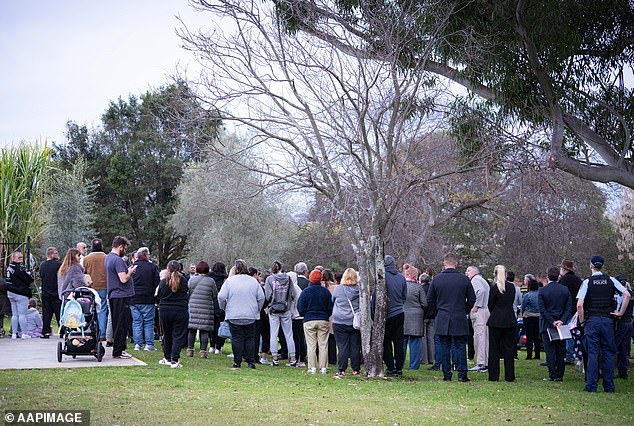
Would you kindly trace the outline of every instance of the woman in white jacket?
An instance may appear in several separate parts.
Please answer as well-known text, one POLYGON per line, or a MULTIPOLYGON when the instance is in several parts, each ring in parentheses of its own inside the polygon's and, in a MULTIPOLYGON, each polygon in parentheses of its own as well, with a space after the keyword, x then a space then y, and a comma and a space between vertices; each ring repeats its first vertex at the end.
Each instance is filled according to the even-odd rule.
POLYGON ((256 279, 249 275, 248 268, 245 262, 237 259, 234 266, 235 275, 228 278, 224 283, 218 297, 219 306, 225 311, 225 319, 229 322, 231 334, 231 340, 234 357, 233 368, 240 368, 243 358, 248 362, 248 368, 255 369, 255 322, 260 318, 260 311, 264 303, 264 294, 260 285, 256 279))

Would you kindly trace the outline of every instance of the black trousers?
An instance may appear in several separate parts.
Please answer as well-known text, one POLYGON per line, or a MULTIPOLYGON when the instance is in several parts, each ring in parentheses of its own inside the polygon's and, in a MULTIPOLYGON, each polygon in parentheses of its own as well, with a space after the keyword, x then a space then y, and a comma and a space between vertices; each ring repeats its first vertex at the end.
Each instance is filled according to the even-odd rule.
POLYGON ((188 339, 187 345, 189 349, 194 349, 197 332, 199 332, 200 340, 200 351, 207 351, 209 340, 210 331, 206 330, 188 329, 188 339))
POLYGON ((218 331, 220 324, 220 322, 224 321, 224 310, 222 316, 214 316, 214 327, 212 331, 212 342, 211 347, 221 351, 225 343, 225 339, 218 336, 218 331))
POLYGON ((259 357, 260 352, 265 353, 270 353, 270 325, 268 315, 261 311, 260 315, 260 319, 256 321, 255 342, 255 347, 254 349, 256 357, 259 357), (260 340, 261 342, 261 349, 260 346, 260 340))
POLYGON ((109 298, 110 313, 112 318, 113 338, 113 356, 120 356, 127 347, 126 344, 126 339, 128 332, 130 315, 129 298, 109 298))
POLYGON ((533 357, 534 352, 534 358, 539 359, 541 350, 540 348, 539 317, 524 317, 523 321, 526 334, 527 341, 526 343, 527 355, 529 358, 533 357))
POLYGON ((388 371, 402 371, 404 362, 404 357, 403 342, 404 336, 403 332, 404 318, 404 313, 386 319, 385 330, 383 359, 386 365, 388 371))
POLYGON ((360 331, 355 329, 351 325, 338 324, 334 323, 333 328, 338 351, 338 371, 346 371, 348 364, 348 359, 350 359, 351 365, 353 371, 360 371, 361 361, 361 336, 360 331))
POLYGON ((293 339, 295 343, 296 357, 296 361, 306 363, 307 349, 304 332, 303 325, 303 319, 292 320, 293 339))
MULTIPOLYGON (((57 297, 50 296, 43 293, 42 298, 42 319, 43 323, 42 332, 43 335, 52 334, 51 322, 54 315, 56 319, 59 326, 60 320, 61 300, 57 297)), ((105 301, 102 303, 106 303, 105 301)))
POLYGON ((474 332, 474 331, 471 319, 468 321, 469 327, 469 334, 467 342, 467 355, 468 359, 473 360, 475 356, 474 332))
POLYGON ((500 374, 500 359, 503 358, 504 362, 504 376, 505 380, 510 382, 515 380, 514 362, 516 343, 516 327, 507 328, 489 327, 489 346, 488 373, 490 381, 498 381, 500 374))
POLYGON ((547 331, 541 334, 549 372, 549 378, 553 379, 563 379, 565 368, 565 355, 566 353, 564 340, 550 341, 547 331))
POLYGON ((188 334, 188 313, 187 308, 177 307, 159 307, 159 315, 163 332, 163 353, 166 360, 173 362, 179 362, 181 349, 186 345, 188 334))
POLYGON ((247 361, 250 364, 256 362, 255 355, 255 320, 253 323, 246 325, 238 325, 229 321, 231 336, 231 341, 234 358, 234 363, 240 365, 243 359, 247 361))
POLYGON ((328 345, 328 364, 334 365, 337 364, 338 360, 337 355, 337 349, 336 340, 334 334, 329 334, 328 345))

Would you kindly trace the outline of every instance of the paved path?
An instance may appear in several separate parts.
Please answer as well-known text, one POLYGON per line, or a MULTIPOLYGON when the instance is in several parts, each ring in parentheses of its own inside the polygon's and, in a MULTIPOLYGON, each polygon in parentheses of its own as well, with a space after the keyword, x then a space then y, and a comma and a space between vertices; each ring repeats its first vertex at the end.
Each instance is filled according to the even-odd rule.
POLYGON ((130 366, 146 365, 145 363, 135 358, 127 359, 112 359, 112 348, 106 348, 106 352, 100 364, 94 356, 77 356, 75 360, 70 356, 63 355, 61 364, 57 360, 57 343, 62 340, 58 336, 53 336, 49 339, 42 339, 38 338, 28 339, 12 339, 5 337, 0 339, 0 370, 5 369, 37 369, 60 368, 97 367, 130 366))

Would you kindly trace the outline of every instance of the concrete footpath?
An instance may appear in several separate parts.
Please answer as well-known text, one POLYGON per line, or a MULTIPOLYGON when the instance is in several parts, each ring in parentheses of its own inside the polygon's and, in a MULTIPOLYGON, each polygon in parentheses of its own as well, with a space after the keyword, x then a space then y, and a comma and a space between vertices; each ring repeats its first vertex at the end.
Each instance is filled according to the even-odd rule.
POLYGON ((7 369, 37 369, 60 368, 99 367, 136 366, 147 364, 135 358, 127 359, 112 359, 112 348, 107 348, 101 363, 93 356, 77 356, 74 360, 71 356, 63 355, 61 364, 57 359, 57 346, 58 342, 63 341, 57 336, 51 336, 50 340, 37 338, 27 339, 13 339, 5 337, 0 339, 0 370, 7 369))

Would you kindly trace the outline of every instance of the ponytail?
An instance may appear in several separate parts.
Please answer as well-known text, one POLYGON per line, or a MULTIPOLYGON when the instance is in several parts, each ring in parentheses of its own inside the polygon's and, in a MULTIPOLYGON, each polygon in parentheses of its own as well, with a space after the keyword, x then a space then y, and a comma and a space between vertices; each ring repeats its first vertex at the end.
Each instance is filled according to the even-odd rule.
POLYGON ((495 272, 495 282, 497 286, 499 291, 503 294, 505 292, 506 284, 506 271, 504 266, 502 265, 497 265, 494 270, 495 272))

